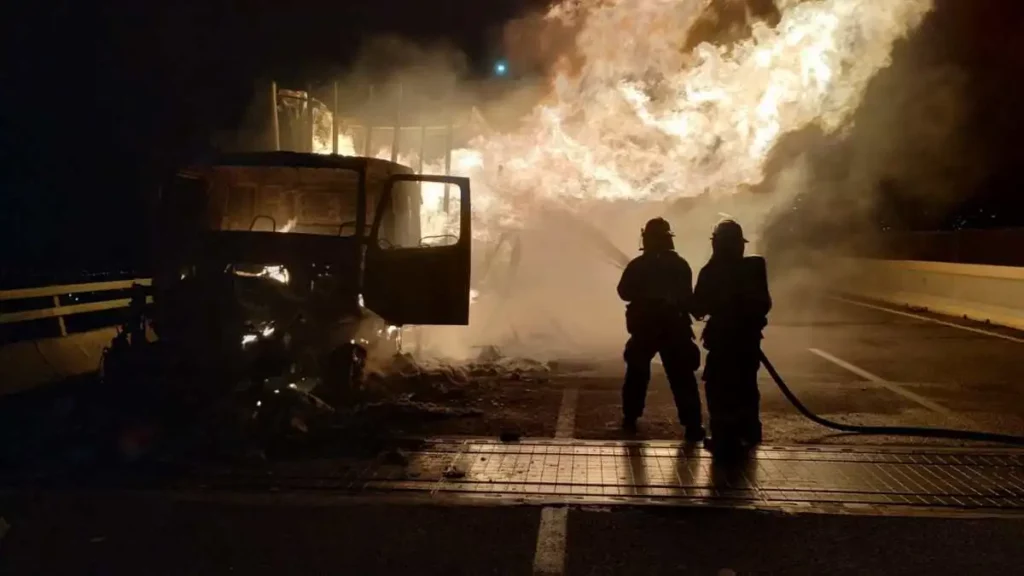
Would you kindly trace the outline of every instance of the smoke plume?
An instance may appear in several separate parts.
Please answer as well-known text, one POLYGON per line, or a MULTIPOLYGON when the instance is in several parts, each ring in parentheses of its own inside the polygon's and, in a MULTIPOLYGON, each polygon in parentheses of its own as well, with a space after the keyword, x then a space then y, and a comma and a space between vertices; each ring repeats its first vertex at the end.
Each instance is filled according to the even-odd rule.
MULTIPOLYGON (((675 229, 677 249, 697 271, 709 254, 708 236, 714 223, 727 214, 743 223, 753 251, 766 253, 776 286, 791 286, 820 273, 818 253, 858 238, 883 218, 886 194, 925 199, 934 205, 951 202, 978 181, 978 162, 967 129, 970 122, 969 79, 957 62, 936 56, 936 44, 918 39, 920 27, 931 18, 932 0, 674 0, 610 0, 590 2, 569 0, 509 23, 504 36, 510 68, 542 79, 511 90, 485 83, 456 84, 466 60, 449 48, 415 48, 393 39, 373 43, 343 85, 388 82, 422 98, 438 97, 433 112, 453 113, 473 107, 480 111, 474 137, 453 152, 452 171, 473 179, 475 296, 469 328, 424 329, 419 340, 424 352, 448 356, 472 357, 477 347, 498 345, 513 353, 537 357, 612 351, 624 338, 622 307, 615 294, 621 256, 636 256, 639 230, 648 218, 665 215, 675 229)), ((442 189, 425 188, 424 229, 445 232, 454 220, 442 213, 442 189)), ((419 159, 414 148, 399 148, 399 161, 435 174, 445 168, 439 155, 419 159)), ((379 92, 364 103, 344 108, 354 116, 372 116, 379 92)), ((390 142, 371 146, 371 155, 390 158, 390 142)))

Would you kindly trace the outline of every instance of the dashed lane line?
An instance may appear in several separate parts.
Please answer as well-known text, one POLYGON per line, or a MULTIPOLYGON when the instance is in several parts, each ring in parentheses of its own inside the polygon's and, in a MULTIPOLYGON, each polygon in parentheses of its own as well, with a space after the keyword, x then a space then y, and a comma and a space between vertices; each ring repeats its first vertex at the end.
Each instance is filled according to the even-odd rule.
POLYGON ((562 399, 556 424, 555 438, 572 438, 574 434, 576 415, 579 392, 578 388, 566 388, 563 392, 562 399))
POLYGON ((910 391, 899 385, 888 381, 870 372, 817 348, 809 348, 810 352, 862 378, 885 388, 934 412, 953 418, 959 417, 956 413, 920 395, 910 391))
POLYGON ((540 525, 533 565, 533 576, 560 576, 565 573, 566 557, 566 539, 568 507, 546 507, 541 510, 540 525))
MULTIPOLYGON (((543 507, 541 511, 532 573, 536 576, 560 576, 564 574, 566 561, 566 540, 568 507, 543 507)), ((566 439, 573 437, 579 393, 578 387, 564 389, 554 437, 566 439)))

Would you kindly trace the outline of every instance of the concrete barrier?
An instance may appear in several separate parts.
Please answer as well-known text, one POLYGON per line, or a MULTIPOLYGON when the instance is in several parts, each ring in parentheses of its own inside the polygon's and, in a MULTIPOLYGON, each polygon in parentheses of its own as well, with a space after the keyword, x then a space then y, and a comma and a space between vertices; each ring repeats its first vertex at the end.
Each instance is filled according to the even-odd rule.
POLYGON ((1024 330, 1024 267, 1018 267, 917 261, 849 259, 839 277, 838 291, 852 295, 889 303, 925 309, 947 315, 967 318, 1024 330))
POLYGON ((77 333, 66 336, 30 341, 17 342, 0 347, 0 395, 15 393, 98 370, 102 357, 103 350, 111 341, 116 334, 116 328, 110 327, 87 332, 77 333))

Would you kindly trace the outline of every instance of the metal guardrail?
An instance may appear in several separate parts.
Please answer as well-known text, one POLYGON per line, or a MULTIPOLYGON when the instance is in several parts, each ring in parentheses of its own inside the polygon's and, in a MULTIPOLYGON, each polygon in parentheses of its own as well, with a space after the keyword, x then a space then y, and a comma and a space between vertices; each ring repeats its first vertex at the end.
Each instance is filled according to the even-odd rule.
MULTIPOLYGON (((59 323, 61 336, 68 335, 63 317, 79 314, 125 308, 131 304, 131 298, 123 298, 69 305, 62 304, 60 298, 67 295, 125 290, 131 289, 134 285, 151 286, 151 279, 145 278, 102 282, 93 282, 77 284, 16 289, 0 291, 0 302, 5 302, 41 298, 52 298, 53 307, 12 312, 0 313, 0 325, 52 318, 56 318, 59 323)), ((147 297, 147 302, 152 302, 152 297, 147 297)))

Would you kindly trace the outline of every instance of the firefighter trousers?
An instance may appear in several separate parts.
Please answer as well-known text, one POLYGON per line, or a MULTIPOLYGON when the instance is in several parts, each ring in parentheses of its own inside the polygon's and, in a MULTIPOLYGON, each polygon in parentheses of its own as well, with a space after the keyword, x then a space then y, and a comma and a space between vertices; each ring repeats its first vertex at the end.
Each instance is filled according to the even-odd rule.
POLYGON ((712 438, 723 442, 742 441, 755 444, 761 442, 762 428, 759 411, 760 397, 757 380, 757 375, 760 365, 760 346, 754 345, 717 347, 708 351, 703 376, 712 438))
POLYGON ((623 416, 627 419, 637 419, 643 414, 648 386, 651 376, 651 363, 656 354, 660 356, 674 399, 680 423, 687 428, 702 426, 701 404, 695 371, 699 367, 700 353, 691 335, 683 331, 665 333, 648 335, 635 333, 626 344, 624 355, 626 373, 622 393, 623 416))

